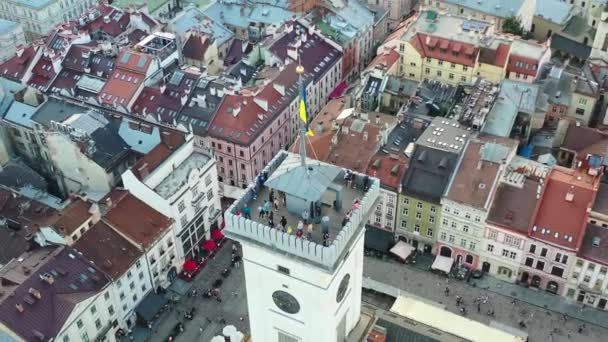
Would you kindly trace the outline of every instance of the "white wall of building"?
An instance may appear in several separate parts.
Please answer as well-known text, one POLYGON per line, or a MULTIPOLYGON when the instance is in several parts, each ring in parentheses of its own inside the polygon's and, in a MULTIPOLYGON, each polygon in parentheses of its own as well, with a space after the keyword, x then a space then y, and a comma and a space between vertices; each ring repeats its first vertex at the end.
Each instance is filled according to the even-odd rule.
MULTIPOLYGON (((118 318, 115 303, 113 296, 112 285, 110 285, 101 292, 77 304, 70 315, 65 324, 57 335, 54 341, 94 341, 110 325, 112 321, 118 318)), ((106 337, 105 341, 114 342, 115 340, 113 329, 109 329, 105 335, 106 337)))
POLYGON ((26 42, 25 35, 21 24, 17 24, 15 27, 9 31, 0 34, 0 63, 5 61, 14 56, 17 50, 17 46, 20 45, 26 46, 26 42))
POLYGON ((337 341, 336 332, 342 318, 346 317, 346 332, 350 331, 359 320, 361 305, 364 229, 358 235, 352 237, 354 242, 346 259, 341 262, 333 273, 322 270, 291 255, 278 254, 257 245, 243 241, 243 251, 249 314, 252 337, 255 341, 279 342, 279 331, 286 333, 297 341, 337 341), (273 302, 272 295, 277 290, 286 291, 295 297, 300 305, 300 311, 295 314, 288 314, 280 310, 273 302), (350 274, 350 282, 344 298, 340 303, 336 303, 336 295, 340 283, 346 274, 350 274), (289 275, 278 271, 279 266, 289 269, 289 275))
POLYGON ((517 278, 519 269, 523 259, 524 254, 524 248, 526 244, 527 235, 523 234, 519 234, 504 228, 488 224, 483 235, 482 243, 480 247, 480 254, 479 269, 483 269, 485 263, 489 263, 489 274, 510 282, 515 282, 517 278))

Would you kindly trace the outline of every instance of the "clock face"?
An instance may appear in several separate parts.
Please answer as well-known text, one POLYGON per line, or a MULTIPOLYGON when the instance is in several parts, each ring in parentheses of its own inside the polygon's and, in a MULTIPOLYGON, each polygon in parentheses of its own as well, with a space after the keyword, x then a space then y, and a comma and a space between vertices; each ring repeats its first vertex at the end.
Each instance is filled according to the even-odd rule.
POLYGON ((350 274, 346 274, 343 278, 338 288, 337 293, 336 300, 338 303, 342 301, 347 291, 349 283, 350 278, 350 274))
POLYGON ((296 298, 292 295, 282 290, 278 290, 272 294, 272 298, 276 306, 283 311, 290 314, 297 314, 300 310, 300 306, 296 298))

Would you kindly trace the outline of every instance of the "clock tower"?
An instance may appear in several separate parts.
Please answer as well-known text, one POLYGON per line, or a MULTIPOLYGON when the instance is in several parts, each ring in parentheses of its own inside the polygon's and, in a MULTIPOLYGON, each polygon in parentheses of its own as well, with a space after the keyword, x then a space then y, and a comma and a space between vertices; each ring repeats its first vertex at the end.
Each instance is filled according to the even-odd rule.
POLYGON ((242 244, 250 327, 253 342, 343 342, 348 334, 357 324, 360 317, 365 223, 379 195, 380 184, 378 179, 344 170, 333 165, 307 159, 305 144, 310 122, 306 110, 306 97, 303 84, 304 67, 299 66, 295 69, 299 76, 300 94, 300 155, 280 151, 238 200, 225 213, 226 235, 242 244), (280 204, 278 208, 273 208, 274 199, 280 204), (259 208, 267 213, 260 216, 259 208))
POLYGON ((301 160, 300 156, 282 151, 269 164, 258 179, 257 183, 250 186, 243 197, 236 201, 225 213, 226 235, 242 244, 250 326, 253 342, 342 342, 358 322, 360 318, 365 224, 379 194, 379 180, 359 174, 350 173, 351 182, 345 183, 345 173, 341 168, 313 160, 301 160), (281 205, 273 214, 274 227, 269 226, 269 217, 259 217, 257 211, 269 199, 270 188, 275 196, 285 196, 285 206, 281 205), (304 211, 308 214, 313 231, 309 237, 306 227, 299 238, 296 229, 304 211), (287 219, 287 227, 293 227, 293 234, 289 234, 278 227, 283 216, 287 219), (251 218, 244 217, 245 208, 251 208, 254 212, 251 218))

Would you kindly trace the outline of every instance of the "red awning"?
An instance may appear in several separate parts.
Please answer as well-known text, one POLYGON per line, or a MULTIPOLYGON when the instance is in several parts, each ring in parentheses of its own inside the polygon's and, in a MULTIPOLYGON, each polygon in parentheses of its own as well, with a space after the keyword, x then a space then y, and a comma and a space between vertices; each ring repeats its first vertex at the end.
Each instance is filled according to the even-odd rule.
POLYGON ((211 231, 211 237, 214 239, 220 239, 224 238, 224 235, 222 231, 223 230, 217 229, 211 231))
POLYGON ((197 264, 194 260, 190 259, 189 259, 185 261, 183 266, 183 270, 187 272, 191 272, 195 270, 197 268, 197 264))
POLYGON ((342 82, 330 93, 329 98, 330 100, 342 96, 346 89, 347 89, 347 84, 344 82, 342 82))
POLYGON ((217 247, 216 243, 212 240, 204 240, 201 245, 203 249, 209 252, 213 252, 217 247))

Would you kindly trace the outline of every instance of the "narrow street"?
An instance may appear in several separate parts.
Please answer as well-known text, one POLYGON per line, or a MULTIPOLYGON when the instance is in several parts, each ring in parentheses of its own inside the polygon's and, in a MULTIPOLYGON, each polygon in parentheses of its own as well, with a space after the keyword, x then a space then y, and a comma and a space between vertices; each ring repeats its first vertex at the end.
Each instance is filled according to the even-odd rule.
POLYGON ((183 296, 177 306, 168 313, 155 329, 149 341, 156 342, 166 342, 174 327, 180 322, 184 323, 185 331, 176 336, 175 341, 210 341, 215 335, 220 335, 225 325, 234 325, 237 329, 245 334, 249 331, 249 324, 247 316, 247 304, 243 269, 234 267, 227 278, 221 277, 221 271, 225 268, 230 268, 232 242, 228 241, 195 279, 191 289, 197 289, 197 296, 193 297, 183 296), (220 296, 223 302, 219 302, 214 298, 203 298, 201 294, 207 289, 211 288, 213 282, 217 279, 223 279, 220 296), (196 310, 193 320, 184 319, 184 312, 192 307, 196 310), (221 318, 225 320, 225 324, 220 323, 221 318), (202 335, 199 329, 203 328, 202 335))

